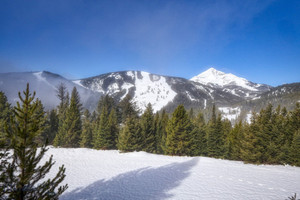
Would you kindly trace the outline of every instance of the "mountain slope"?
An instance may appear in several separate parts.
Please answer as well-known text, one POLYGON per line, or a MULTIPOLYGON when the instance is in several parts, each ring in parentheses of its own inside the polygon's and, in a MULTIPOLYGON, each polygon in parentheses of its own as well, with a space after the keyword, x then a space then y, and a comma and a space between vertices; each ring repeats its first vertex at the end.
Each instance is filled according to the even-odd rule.
POLYGON ((265 106, 269 102, 276 106, 280 104, 288 108, 288 110, 292 109, 296 102, 300 100, 299 94, 300 88, 300 84, 298 83, 284 85, 273 88, 267 85, 253 83, 244 79, 231 74, 226 74, 212 68, 189 80, 182 78, 158 75, 140 71, 126 71, 109 73, 87 78, 71 81, 59 75, 48 72, 44 72, 4 73, 0 74, 0 90, 4 91, 7 96, 9 101, 14 105, 18 99, 18 92, 24 90, 28 81, 32 92, 36 91, 38 96, 42 101, 46 109, 50 109, 55 107, 60 103, 56 95, 56 87, 61 83, 65 84, 70 93, 75 85, 79 92, 84 107, 89 109, 94 110, 101 95, 109 94, 118 101, 122 100, 128 93, 131 96, 142 113, 144 111, 148 103, 151 103, 155 112, 165 108, 170 114, 181 103, 188 109, 193 108, 196 112, 202 110, 207 119, 210 115, 210 109, 214 103, 218 107, 224 118, 230 119, 233 123, 236 119, 249 119, 251 115, 251 111, 258 111, 265 106))
POLYGON ((227 74, 223 72, 217 70, 213 68, 211 68, 206 71, 190 79, 192 81, 200 83, 214 87, 221 88, 225 91, 230 92, 235 95, 241 97, 248 99, 250 99, 254 98, 267 91, 272 87, 264 84, 259 84, 251 82, 243 78, 238 77, 230 73, 227 74))
POLYGON ((158 111, 163 108, 165 108, 169 111, 173 110, 178 104, 183 104, 188 108, 195 107, 203 109, 214 102, 214 103, 222 105, 230 105, 242 101, 243 98, 223 90, 220 88, 216 88, 182 78, 176 77, 163 76, 141 71, 124 71, 111 73, 74 81, 73 82, 88 89, 105 94, 111 95, 119 101, 123 99, 128 94, 132 96, 134 102, 136 102, 138 107, 143 111, 148 103, 152 104, 154 111, 158 111))
POLYGON ((23 91, 26 87, 26 84, 29 83, 31 92, 36 91, 36 96, 41 100, 43 104, 46 109, 50 109, 55 108, 59 104, 59 100, 56 96, 57 86, 62 83, 66 86, 67 89, 70 94, 74 86, 76 86, 81 98, 83 104, 86 108, 93 109, 94 103, 95 105, 101 95, 89 90, 84 88, 73 83, 72 81, 68 80, 61 76, 50 72, 43 71, 41 72, 29 72, 7 73, 0 73, 0 91, 2 91, 7 95, 8 101, 14 105, 19 101, 18 94, 19 91, 23 91))

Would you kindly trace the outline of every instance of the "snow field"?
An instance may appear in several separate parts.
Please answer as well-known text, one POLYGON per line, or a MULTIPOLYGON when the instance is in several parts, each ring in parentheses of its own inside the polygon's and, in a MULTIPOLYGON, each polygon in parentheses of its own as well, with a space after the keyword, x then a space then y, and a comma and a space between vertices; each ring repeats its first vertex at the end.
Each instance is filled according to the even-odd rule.
POLYGON ((144 152, 120 153, 117 151, 105 151, 80 148, 75 149, 57 148, 51 147, 47 153, 48 158, 52 153, 56 162, 49 175, 53 177, 60 165, 64 164, 66 168, 66 177, 63 183, 68 183, 69 187, 61 198, 62 200, 91 199, 128 199, 132 200, 153 199, 245 199, 251 199, 255 200, 264 199, 285 199, 295 193, 300 192, 300 168, 298 167, 243 164, 242 162, 216 159, 204 157, 180 157, 149 154, 144 152))

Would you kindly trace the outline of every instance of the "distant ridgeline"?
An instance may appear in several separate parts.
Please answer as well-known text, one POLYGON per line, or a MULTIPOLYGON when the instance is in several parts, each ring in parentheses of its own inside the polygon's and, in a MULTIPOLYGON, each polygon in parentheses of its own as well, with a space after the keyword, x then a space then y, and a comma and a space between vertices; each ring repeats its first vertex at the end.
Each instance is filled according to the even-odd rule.
MULTIPOLYGON (((74 86, 70 95, 65 84, 60 84, 55 91, 58 99, 58 106, 45 113, 42 101, 37 100, 37 113, 44 113, 43 123, 45 128, 38 138, 41 144, 47 140, 51 145, 72 148, 83 147, 107 150, 118 149, 123 152, 136 151, 145 151, 150 153, 185 156, 205 156, 235 160, 240 160, 251 163, 262 164, 288 164, 300 166, 300 103, 291 104, 289 112, 285 107, 277 106, 282 102, 288 101, 286 95, 280 101, 273 97, 275 108, 271 104, 267 104, 257 112, 247 116, 250 120, 237 122, 233 126, 227 118, 222 117, 222 113, 229 113, 234 111, 243 112, 236 108, 222 107, 218 109, 214 105, 200 109, 196 112, 192 109, 186 110, 183 104, 178 104, 172 114, 163 109, 158 113, 149 102, 142 113, 128 93, 120 101, 108 95, 102 95, 95 109, 92 113, 87 109, 83 109, 81 102, 81 96, 77 88, 74 86), (207 119, 203 116, 206 112, 207 119)), ((0 91, 0 144, 3 145, 7 142, 4 138, 4 124, 11 124, 10 117, 15 117, 5 94, 0 91)), ((255 101, 262 101, 273 96, 279 97, 283 91, 292 85, 274 88, 255 101)), ((251 108, 252 101, 246 101, 243 106, 251 108)), ((290 93, 289 97, 293 98, 294 93, 290 93)))
POLYGON ((82 107, 89 109, 90 113, 96 110, 100 96, 111 95, 118 105, 127 95, 131 96, 137 107, 141 112, 145 111, 148 104, 151 104, 154 112, 165 110, 169 114, 174 112, 178 105, 182 104, 188 110, 193 109, 195 113, 202 112, 206 121, 210 119, 212 108, 214 104, 217 112, 222 113, 222 117, 230 120, 232 124, 241 120, 249 122, 253 112, 258 112, 270 103, 275 107, 280 105, 290 111, 294 109, 296 102, 300 102, 300 83, 294 83, 273 87, 263 84, 257 84, 231 74, 223 73, 212 68, 188 80, 183 78, 158 75, 140 71, 126 71, 103 74, 93 77, 76 80, 69 80, 59 75, 44 71, 38 72, 0 73, 0 90, 6 94, 8 101, 12 105, 16 105, 18 91, 22 91, 27 82, 30 83, 31 90, 37 92, 37 96, 43 103, 45 110, 55 109, 60 102, 57 96, 57 88, 62 82, 70 94, 75 86, 81 98, 82 107))

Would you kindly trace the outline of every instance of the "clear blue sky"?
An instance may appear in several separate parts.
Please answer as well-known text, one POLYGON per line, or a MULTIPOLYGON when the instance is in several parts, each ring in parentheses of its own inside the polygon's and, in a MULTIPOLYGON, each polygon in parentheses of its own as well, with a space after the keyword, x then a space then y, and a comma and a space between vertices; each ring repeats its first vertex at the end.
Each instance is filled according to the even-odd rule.
POLYGON ((29 1, 7 0, 1 0, 0 5, 0 72, 19 71, 35 71, 46 70, 57 73, 72 79, 83 78, 113 71, 130 70, 143 70, 153 73, 190 78, 211 67, 243 77, 254 82, 269 84, 275 86, 285 83, 300 82, 300 0, 201 0, 158 0, 109 0, 105 1, 89 0, 33 0, 29 1))

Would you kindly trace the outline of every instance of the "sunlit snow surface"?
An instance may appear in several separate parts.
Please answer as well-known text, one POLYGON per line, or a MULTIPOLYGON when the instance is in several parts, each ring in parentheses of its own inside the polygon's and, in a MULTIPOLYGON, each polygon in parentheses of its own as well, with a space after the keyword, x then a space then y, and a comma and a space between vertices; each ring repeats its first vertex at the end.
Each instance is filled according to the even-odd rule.
POLYGON ((117 151, 104 151, 88 149, 76 149, 50 148, 46 156, 53 154, 56 164, 50 174, 53 176, 59 165, 65 164, 66 170, 66 177, 64 183, 68 183, 69 188, 60 199, 65 200, 94 199, 127 199, 125 200, 176 199, 186 200, 195 199, 214 199, 230 200, 234 199, 243 200, 251 199, 255 200, 266 199, 285 199, 295 193, 300 192, 300 168, 298 167, 243 164, 242 162, 222 160, 203 157, 175 157, 150 154, 142 152, 124 153, 120 153, 117 151))
MULTIPOLYGON (((227 74, 223 72, 217 70, 213 68, 211 68, 206 71, 190 79, 190 80, 204 84, 213 84, 221 86, 221 87, 227 85, 236 85, 252 91, 257 91, 257 88, 250 86, 250 85, 249 81, 243 78, 238 77, 230 73, 227 74)), ((258 87, 261 85, 257 84, 255 85, 258 87)))

